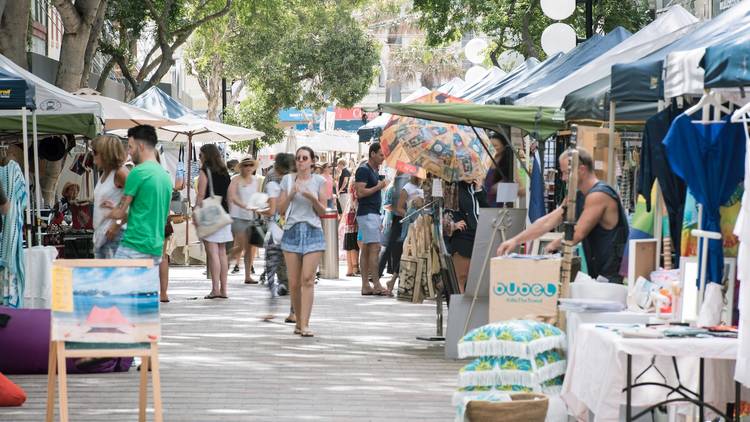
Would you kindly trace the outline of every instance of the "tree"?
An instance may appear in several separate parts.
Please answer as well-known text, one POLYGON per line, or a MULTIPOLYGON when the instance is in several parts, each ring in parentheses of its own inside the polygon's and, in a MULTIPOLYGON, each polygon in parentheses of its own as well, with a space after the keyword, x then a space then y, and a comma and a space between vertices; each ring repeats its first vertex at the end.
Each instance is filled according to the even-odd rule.
POLYGON ((267 133, 264 142, 272 143, 281 139, 283 134, 277 130, 278 113, 282 108, 291 107, 320 109, 333 104, 349 108, 366 95, 376 73, 379 57, 376 45, 352 16, 352 10, 359 2, 327 0, 310 3, 296 0, 269 0, 243 3, 227 40, 225 71, 231 77, 244 80, 249 95, 231 115, 236 123, 257 128, 267 133))
MULTIPOLYGON (((516 51, 527 57, 545 58, 541 46, 541 35, 544 29, 554 21, 543 15, 539 0, 414 0, 414 8, 419 14, 419 24, 426 30, 428 44, 433 46, 459 40, 465 34, 476 32, 482 33, 493 41, 493 47, 489 53, 491 59, 495 65, 499 66, 498 58, 501 53, 507 51, 516 51)), ((596 32, 607 32, 620 25, 634 33, 652 19, 647 0, 600 0, 595 3, 594 24, 596 32)), ((585 17, 583 7, 579 6, 573 16, 567 20, 581 37, 585 33, 585 17)))
POLYGON ((137 95, 159 83, 175 62, 173 57, 177 51, 188 39, 195 30, 228 13, 234 0, 119 0, 113 3, 107 14, 109 21, 105 28, 101 50, 119 69, 128 85, 128 96, 137 95), (153 44, 141 61, 138 57, 137 42, 145 36, 151 36, 153 44))
POLYGON ((422 39, 397 49, 391 53, 388 72, 389 81, 411 82, 419 79, 422 86, 429 88, 435 88, 441 83, 454 77, 462 75, 464 72, 459 51, 455 48, 447 47, 427 47, 422 39))
POLYGON ((56 86, 69 91, 74 91, 86 85, 91 66, 91 57, 86 57, 88 53, 92 57, 98 46, 99 32, 103 23, 103 14, 106 9, 108 0, 52 0, 52 3, 60 14, 64 29, 63 37, 61 46, 60 61, 56 78, 56 86))
POLYGON ((5 0, 0 0, 0 52, 15 63, 24 68, 28 69, 27 55, 28 29, 30 14, 30 0, 15 0, 8 2, 5 0))

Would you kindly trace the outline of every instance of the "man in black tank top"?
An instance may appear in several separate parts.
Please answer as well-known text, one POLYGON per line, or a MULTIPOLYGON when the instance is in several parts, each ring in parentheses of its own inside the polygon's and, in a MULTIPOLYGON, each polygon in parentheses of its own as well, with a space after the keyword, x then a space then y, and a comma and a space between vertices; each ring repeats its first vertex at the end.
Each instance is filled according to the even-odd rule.
MULTIPOLYGON (((615 283, 623 283, 619 271, 629 233, 627 218, 619 197, 614 189, 595 176, 592 155, 584 149, 577 148, 579 155, 578 182, 578 192, 576 200, 576 211, 577 219, 573 241, 577 243, 582 242, 589 275, 594 278, 600 275, 615 283)), ((560 207, 554 211, 539 219, 520 234, 500 245, 497 251, 497 255, 505 255, 514 251, 520 244, 529 242, 556 228, 564 221, 564 209, 560 207)), ((563 180, 567 180, 569 172, 569 159, 565 152, 558 158, 563 180)), ((546 251, 551 252, 559 249, 562 242, 558 240, 548 245, 546 251)))

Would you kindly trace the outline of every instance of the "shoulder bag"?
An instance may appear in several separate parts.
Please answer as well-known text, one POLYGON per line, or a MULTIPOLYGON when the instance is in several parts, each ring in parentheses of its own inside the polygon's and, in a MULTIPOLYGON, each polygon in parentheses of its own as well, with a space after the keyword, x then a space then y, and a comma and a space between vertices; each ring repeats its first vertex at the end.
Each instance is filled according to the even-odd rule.
POLYGON ((208 187, 210 195, 203 200, 200 208, 195 209, 193 216, 195 220, 197 233, 200 238, 204 238, 213 234, 224 227, 232 223, 232 219, 229 214, 225 211, 222 205, 222 197, 214 194, 211 171, 207 167, 206 172, 208 180, 208 187))

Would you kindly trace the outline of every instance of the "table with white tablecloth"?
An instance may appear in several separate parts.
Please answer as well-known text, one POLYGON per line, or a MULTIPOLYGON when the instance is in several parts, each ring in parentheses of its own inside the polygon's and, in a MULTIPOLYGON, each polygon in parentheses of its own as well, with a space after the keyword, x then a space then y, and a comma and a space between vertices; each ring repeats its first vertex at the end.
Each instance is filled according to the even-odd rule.
MULTIPOLYGON (((705 359, 704 392, 703 401, 723 411, 728 403, 735 402, 735 385, 732 381, 737 350, 737 340, 728 338, 670 338, 658 339, 624 338, 612 330, 592 324, 581 324, 577 330, 575 342, 571 342, 568 354, 568 365, 561 395, 571 414, 581 421, 587 420, 589 411, 593 413, 595 422, 619 422, 621 407, 628 402, 624 390, 627 385, 629 355, 632 363, 632 379, 640 376, 638 383, 650 382, 673 385, 680 384, 693 391, 698 391, 699 372, 699 359, 705 359), (675 371, 674 362, 679 369, 679 374, 675 371)), ((635 407, 646 407, 677 396, 673 394, 667 397, 669 391, 662 387, 654 386, 644 386, 632 389, 630 404, 635 407)))

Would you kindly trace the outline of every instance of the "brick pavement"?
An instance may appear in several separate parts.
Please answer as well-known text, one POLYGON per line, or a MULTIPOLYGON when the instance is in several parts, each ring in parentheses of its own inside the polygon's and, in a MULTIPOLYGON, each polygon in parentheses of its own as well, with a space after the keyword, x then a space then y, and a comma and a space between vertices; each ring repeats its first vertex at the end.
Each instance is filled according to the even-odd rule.
MULTIPOLYGON (((243 285, 239 276, 230 276, 229 300, 204 300, 210 285, 198 268, 172 268, 170 289, 172 302, 162 308, 163 339, 161 343, 162 391, 166 421, 452 421, 451 393, 455 387, 457 371, 464 363, 444 360, 442 343, 433 344, 416 340, 415 336, 434 334, 434 303, 417 305, 399 302, 391 298, 359 296, 359 280, 322 280, 316 288, 316 298, 311 326, 317 336, 309 339, 292 335, 293 326, 282 322, 289 304, 288 297, 281 298, 275 306, 276 319, 265 323, 260 319, 272 309, 265 287, 243 285)), ((137 421, 137 373, 133 367, 129 373, 69 376, 70 421, 137 421)), ((46 396, 46 376, 11 376, 30 396, 22 408, 0 408, 0 422, 43 421, 46 396)))

